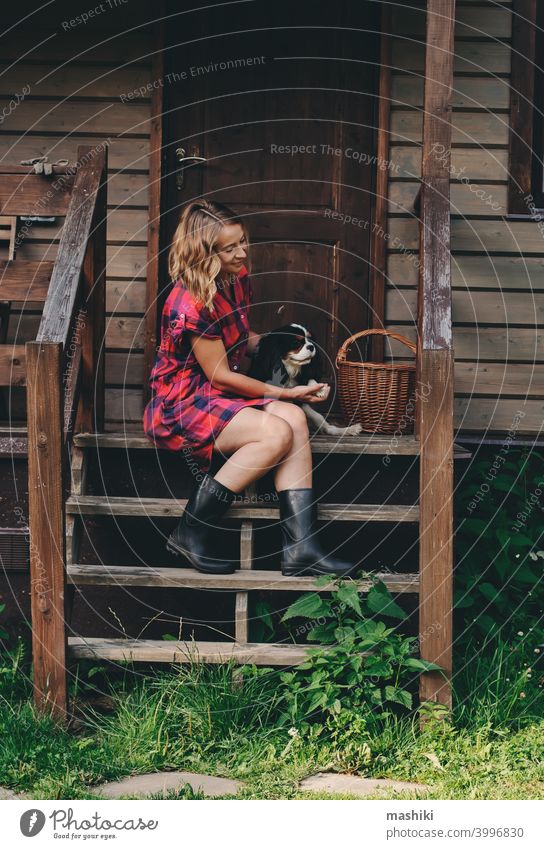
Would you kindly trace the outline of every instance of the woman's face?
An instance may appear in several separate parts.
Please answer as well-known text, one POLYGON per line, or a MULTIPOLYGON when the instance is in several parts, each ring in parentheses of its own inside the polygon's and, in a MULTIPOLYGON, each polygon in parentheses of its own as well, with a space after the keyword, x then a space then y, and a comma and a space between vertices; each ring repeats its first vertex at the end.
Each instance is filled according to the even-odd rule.
POLYGON ((247 256, 247 245, 242 227, 238 224, 224 225, 217 240, 215 250, 221 262, 221 272, 238 274, 247 256))

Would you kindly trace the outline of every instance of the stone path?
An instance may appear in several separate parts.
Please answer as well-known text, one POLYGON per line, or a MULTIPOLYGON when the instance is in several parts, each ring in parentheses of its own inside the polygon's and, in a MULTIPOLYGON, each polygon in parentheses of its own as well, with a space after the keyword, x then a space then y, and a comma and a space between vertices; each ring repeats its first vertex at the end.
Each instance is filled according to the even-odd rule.
POLYGON ((201 774, 186 772, 158 772, 147 774, 129 776, 119 781, 105 783, 88 789, 92 792, 97 793, 104 797, 113 799, 129 795, 133 796, 144 797, 154 794, 161 794, 165 795, 168 790, 176 790, 187 784, 191 786, 194 792, 201 792, 207 797, 211 798, 228 795, 235 795, 242 784, 238 781, 201 774))
POLYGON ((0 800, 21 799, 28 798, 28 794, 24 793, 18 794, 4 787, 0 786, 0 800))
POLYGON ((423 794, 431 789, 428 785, 385 779, 366 778, 355 775, 332 773, 319 773, 301 781, 299 785, 300 789, 307 791, 354 795, 362 798, 377 794, 380 790, 411 791, 423 794))
MULTIPOLYGON (((239 781, 207 775, 187 772, 159 772, 126 777, 122 780, 89 787, 89 794, 99 793, 104 798, 115 799, 124 796, 135 796, 142 798, 159 794, 166 795, 167 791, 179 789, 188 783, 195 792, 199 792, 209 798, 213 798, 236 794, 243 784, 239 781)), ((382 790, 411 791, 422 795, 432 789, 428 785, 385 779, 365 778, 360 776, 335 773, 319 773, 302 780, 299 785, 300 790, 336 794, 348 794, 363 798, 376 795, 382 790)), ((27 794, 19 794, 0 786, 0 800, 29 798, 27 794)))

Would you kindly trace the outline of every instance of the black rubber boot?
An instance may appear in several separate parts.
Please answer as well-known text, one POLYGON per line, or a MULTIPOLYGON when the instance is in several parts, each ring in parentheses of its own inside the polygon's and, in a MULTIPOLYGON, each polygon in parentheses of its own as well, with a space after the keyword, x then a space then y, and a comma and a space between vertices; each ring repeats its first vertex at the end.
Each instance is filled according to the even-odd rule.
POLYGON ((278 491, 283 551, 281 563, 282 574, 286 576, 307 575, 316 575, 347 576, 355 572, 357 566, 326 554, 321 549, 317 536, 317 506, 312 488, 295 489, 278 491))
POLYGON ((213 574, 228 574, 235 571, 236 563, 227 559, 220 552, 220 534, 215 526, 216 522, 228 509, 237 494, 206 473, 199 485, 193 489, 183 514, 178 524, 168 539, 166 547, 171 553, 183 555, 197 571, 213 574))

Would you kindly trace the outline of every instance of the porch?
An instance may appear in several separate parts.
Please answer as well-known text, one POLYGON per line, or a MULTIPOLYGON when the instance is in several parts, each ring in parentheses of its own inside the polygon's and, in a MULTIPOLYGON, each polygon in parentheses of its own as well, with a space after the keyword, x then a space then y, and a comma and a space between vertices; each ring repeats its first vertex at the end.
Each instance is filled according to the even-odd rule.
MULTIPOLYGON (((67 665, 72 657, 178 662, 188 658, 187 642, 103 638, 69 635, 74 587, 138 587, 228 591, 234 595, 234 633, 232 641, 198 640, 199 659, 213 664, 232 656, 241 662, 286 666, 300 662, 306 654, 304 646, 250 642, 248 625, 250 596, 255 590, 297 592, 314 588, 312 579, 283 579, 277 570, 255 568, 255 525, 277 519, 277 508, 252 502, 251 491, 232 508, 229 518, 239 524, 240 572, 214 579, 184 568, 82 563, 79 556, 86 516, 175 518, 186 503, 184 498, 128 497, 87 492, 90 458, 107 464, 108 451, 150 452, 155 450, 142 434, 106 424, 105 354, 108 191, 108 145, 78 147, 76 168, 54 167, 51 177, 36 175, 28 165, 5 168, 2 177, 2 215, 12 219, 35 213, 65 217, 55 261, 16 259, 2 263, 3 300, 42 302, 43 310, 35 339, 17 347, 4 343, 2 384, 26 386, 28 430, 5 433, 3 450, 26 449, 20 440, 27 440, 34 682, 36 703, 62 717, 67 711, 67 665), (49 197, 51 178, 58 184, 49 197)), ((417 559, 410 570, 377 573, 392 592, 417 597, 420 656, 441 666, 446 677, 431 672, 421 676, 420 698, 451 705, 452 593, 453 546, 452 541, 453 460, 468 453, 453 445, 453 348, 451 324, 450 201, 451 94, 453 74, 454 0, 427 0, 421 189, 418 196, 420 229, 419 276, 417 299, 417 383, 430 388, 423 402, 418 394, 416 435, 394 439, 377 435, 330 440, 317 436, 311 440, 315 457, 410 457, 417 463, 418 493, 412 503, 396 503, 390 499, 376 503, 321 502, 319 519, 327 522, 388 523, 418 527, 417 559), (439 144, 442 156, 433 155, 439 144)), ((144 387, 156 341, 161 234, 157 225, 161 207, 160 104, 152 93, 152 127, 146 309, 143 358, 144 387)), ((387 247, 378 227, 372 228, 368 313, 376 327, 383 327, 387 247)), ((388 74, 380 76, 377 158, 388 159, 388 134, 384 129, 391 98, 388 74)), ((387 171, 377 170, 373 222, 379 225, 387 217, 387 171)), ((387 66, 390 41, 381 41, 381 64, 387 66)), ((376 358, 389 353, 377 342, 372 352, 376 358)), ((370 589, 370 578, 358 582, 361 593, 370 589)), ((156 78, 160 75, 160 54, 154 55, 156 78)), ((123 359, 116 353, 116 368, 122 371, 123 359)))

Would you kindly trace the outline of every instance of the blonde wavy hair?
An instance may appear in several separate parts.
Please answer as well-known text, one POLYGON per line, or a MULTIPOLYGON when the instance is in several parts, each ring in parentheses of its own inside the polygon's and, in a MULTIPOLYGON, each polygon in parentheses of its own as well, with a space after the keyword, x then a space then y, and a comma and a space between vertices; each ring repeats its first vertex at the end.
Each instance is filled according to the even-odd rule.
MULTIPOLYGON (((239 224, 242 228, 248 246, 249 240, 246 226, 243 219, 226 206, 206 199, 197 199, 189 203, 183 208, 180 219, 174 234, 168 257, 168 270, 173 283, 181 277, 192 295, 212 311, 214 297, 217 291, 216 279, 221 271, 221 262, 215 250, 216 243, 223 227, 232 224, 239 224)), ((248 258, 244 265, 250 270, 248 258)), ((233 281, 236 275, 228 275, 233 281)))

